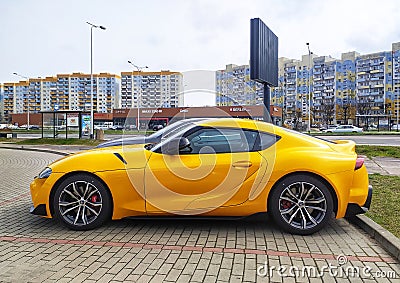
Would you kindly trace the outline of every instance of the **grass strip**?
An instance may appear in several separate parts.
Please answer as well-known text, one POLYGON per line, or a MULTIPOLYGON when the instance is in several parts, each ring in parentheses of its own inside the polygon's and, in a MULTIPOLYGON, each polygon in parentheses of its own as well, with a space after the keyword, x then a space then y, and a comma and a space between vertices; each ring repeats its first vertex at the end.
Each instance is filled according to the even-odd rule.
POLYGON ((400 176, 385 176, 378 174, 373 174, 369 176, 370 183, 373 187, 373 194, 371 206, 370 210, 368 211, 366 215, 373 220, 395 235, 400 238, 400 176))

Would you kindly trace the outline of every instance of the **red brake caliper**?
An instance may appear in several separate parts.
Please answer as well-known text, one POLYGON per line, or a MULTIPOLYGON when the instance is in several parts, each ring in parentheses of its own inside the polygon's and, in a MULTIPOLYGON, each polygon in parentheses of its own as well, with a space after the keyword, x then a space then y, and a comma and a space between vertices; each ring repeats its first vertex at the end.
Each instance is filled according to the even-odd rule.
POLYGON ((287 209, 291 207, 291 203, 290 202, 286 200, 282 200, 281 203, 281 204, 284 209, 287 209))
POLYGON ((91 201, 92 203, 96 203, 98 199, 98 196, 96 195, 92 195, 91 197, 91 201))

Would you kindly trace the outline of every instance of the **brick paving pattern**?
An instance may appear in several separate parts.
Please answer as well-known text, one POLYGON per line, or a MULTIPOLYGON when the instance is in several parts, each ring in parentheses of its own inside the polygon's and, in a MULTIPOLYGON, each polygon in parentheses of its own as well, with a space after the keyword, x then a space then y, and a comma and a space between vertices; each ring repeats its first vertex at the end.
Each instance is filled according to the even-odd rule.
POLYGON ((29 184, 33 177, 48 163, 60 157, 49 153, 0 149, 0 282, 182 282, 362 282, 400 282, 400 264, 366 234, 343 219, 333 221, 322 231, 311 236, 299 236, 283 233, 268 219, 259 219, 235 221, 216 221, 128 220, 114 221, 96 230, 82 232, 69 230, 53 220, 40 218, 29 214, 30 203, 29 184), (335 269, 326 269, 329 265, 335 269))

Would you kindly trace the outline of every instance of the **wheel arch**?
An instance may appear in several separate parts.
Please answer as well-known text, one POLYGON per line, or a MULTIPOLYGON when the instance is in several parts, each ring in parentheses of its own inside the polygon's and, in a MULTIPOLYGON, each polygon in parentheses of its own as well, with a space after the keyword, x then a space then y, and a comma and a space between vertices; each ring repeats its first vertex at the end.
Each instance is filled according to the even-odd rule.
POLYGON ((114 208, 114 203, 111 192, 108 186, 100 177, 95 174, 91 172, 85 171, 72 171, 74 172, 69 172, 57 180, 51 189, 51 191, 49 197, 49 207, 52 219, 54 216, 54 198, 57 187, 67 178, 76 175, 80 174, 84 174, 92 177, 97 179, 101 184, 103 184, 107 191, 109 195, 111 202, 111 215, 113 214, 114 208))
POLYGON ((315 173, 306 171, 299 171, 295 172, 292 172, 287 174, 283 176, 274 183, 269 193, 268 192, 267 203, 267 212, 269 209, 269 204, 270 196, 273 190, 277 189, 277 184, 279 184, 283 179, 294 176, 299 175, 304 175, 316 178, 317 179, 323 183, 328 189, 332 197, 333 201, 333 210, 335 214, 335 216, 337 215, 338 207, 338 198, 336 192, 330 182, 328 181, 323 177, 315 173))

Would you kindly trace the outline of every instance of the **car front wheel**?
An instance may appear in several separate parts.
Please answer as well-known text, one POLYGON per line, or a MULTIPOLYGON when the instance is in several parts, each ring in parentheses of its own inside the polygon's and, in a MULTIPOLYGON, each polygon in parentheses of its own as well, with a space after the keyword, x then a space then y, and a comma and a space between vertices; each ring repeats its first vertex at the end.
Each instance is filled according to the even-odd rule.
POLYGON ((315 177, 306 175, 292 175, 281 180, 274 188, 271 192, 268 203, 268 209, 274 221, 284 230, 290 233, 304 235, 312 234, 316 232, 326 225, 333 215, 333 200, 330 192, 326 185, 315 177))
POLYGON ((102 182, 101 182, 95 177, 88 174, 80 173, 68 177, 60 183, 56 189, 53 201, 53 205, 55 217, 68 227, 75 230, 88 230, 98 227, 111 218, 112 205, 111 198, 108 190, 102 182))

